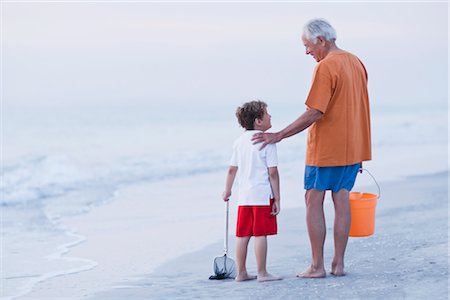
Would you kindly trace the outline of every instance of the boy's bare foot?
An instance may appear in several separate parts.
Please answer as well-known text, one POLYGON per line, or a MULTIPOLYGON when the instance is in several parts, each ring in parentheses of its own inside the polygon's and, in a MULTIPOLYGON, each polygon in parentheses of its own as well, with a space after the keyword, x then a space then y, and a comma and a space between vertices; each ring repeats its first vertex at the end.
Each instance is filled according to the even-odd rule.
POLYGON ((335 276, 344 276, 347 274, 344 271, 344 266, 340 264, 332 264, 332 271, 329 273, 335 276))
POLYGON ((257 281, 260 282, 271 281, 282 280, 282 277, 273 275, 269 273, 264 273, 266 274, 258 275, 257 277, 257 281))
POLYGON ((325 269, 322 268, 318 269, 314 268, 311 266, 304 271, 300 273, 296 273, 298 274, 295 276, 302 278, 322 278, 326 277, 326 274, 325 269))
POLYGON ((254 275, 250 275, 246 272, 244 273, 240 273, 235 277, 235 281, 239 282, 244 281, 253 280, 257 278, 258 277, 254 275))

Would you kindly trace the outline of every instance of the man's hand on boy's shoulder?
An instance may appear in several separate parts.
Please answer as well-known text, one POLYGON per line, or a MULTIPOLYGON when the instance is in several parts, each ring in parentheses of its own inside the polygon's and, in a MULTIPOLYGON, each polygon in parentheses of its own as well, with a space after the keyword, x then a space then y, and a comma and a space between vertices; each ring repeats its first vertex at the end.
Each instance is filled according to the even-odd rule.
POLYGON ((279 133, 264 133, 260 132, 253 135, 251 140, 253 141, 253 145, 254 144, 262 143, 260 150, 262 150, 265 146, 269 144, 273 144, 279 142, 281 139, 279 133))

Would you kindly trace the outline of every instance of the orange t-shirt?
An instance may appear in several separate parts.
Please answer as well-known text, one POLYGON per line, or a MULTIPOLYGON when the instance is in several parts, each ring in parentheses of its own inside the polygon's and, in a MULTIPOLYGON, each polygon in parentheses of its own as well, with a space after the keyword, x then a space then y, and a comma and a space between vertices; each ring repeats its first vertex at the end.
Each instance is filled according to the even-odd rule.
POLYGON ((308 137, 306 157, 306 165, 315 166, 341 166, 350 165, 371 159, 371 145, 370 112, 367 85, 367 72, 361 61, 353 54, 346 52, 332 52, 317 64, 314 71, 312 85, 306 103, 309 108, 317 109, 323 113, 322 118, 311 125, 308 131, 308 137))

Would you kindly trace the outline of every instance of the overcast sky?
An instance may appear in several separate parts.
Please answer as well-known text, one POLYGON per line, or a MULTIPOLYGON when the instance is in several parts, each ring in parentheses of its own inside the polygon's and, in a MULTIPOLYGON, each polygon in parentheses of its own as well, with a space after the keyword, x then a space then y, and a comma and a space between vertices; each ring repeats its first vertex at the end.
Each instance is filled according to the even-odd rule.
POLYGON ((88 104, 164 102, 183 103, 210 103, 258 98, 283 102, 305 101, 315 63, 312 57, 306 56, 300 38, 303 24, 311 18, 321 17, 330 21, 337 31, 338 46, 359 56, 368 68, 371 98, 378 103, 447 103, 448 61, 448 3, 198 3, 114 3, 105 1, 85 3, 57 2, 19 3, 7 2, 2 5, 3 104, 88 104))

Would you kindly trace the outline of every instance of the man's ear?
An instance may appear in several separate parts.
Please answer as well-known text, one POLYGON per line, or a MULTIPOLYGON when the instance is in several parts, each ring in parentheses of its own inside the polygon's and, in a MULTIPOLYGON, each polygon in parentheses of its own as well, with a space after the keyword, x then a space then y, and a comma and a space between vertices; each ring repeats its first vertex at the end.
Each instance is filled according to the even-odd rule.
POLYGON ((326 41, 324 37, 320 36, 318 36, 317 39, 318 43, 323 46, 324 46, 326 41))

